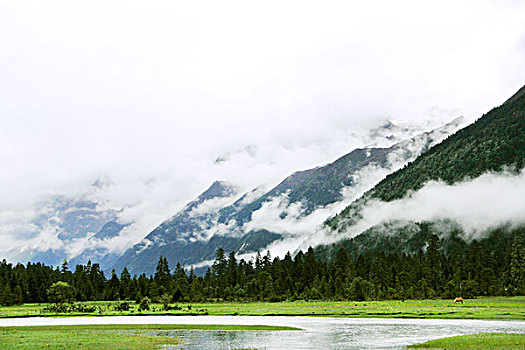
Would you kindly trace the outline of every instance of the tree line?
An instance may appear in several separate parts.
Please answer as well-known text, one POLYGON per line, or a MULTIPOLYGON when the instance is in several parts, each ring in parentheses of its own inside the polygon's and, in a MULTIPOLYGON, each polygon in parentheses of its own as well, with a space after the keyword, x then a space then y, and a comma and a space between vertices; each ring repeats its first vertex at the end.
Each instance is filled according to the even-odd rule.
POLYGON ((459 239, 450 250, 443 249, 443 239, 432 233, 426 241, 426 248, 412 254, 388 253, 379 250, 359 252, 341 248, 333 257, 318 257, 315 250, 310 248, 305 252, 300 251, 294 256, 289 253, 282 258, 272 257, 270 252, 247 261, 236 257, 235 252, 226 253, 222 248, 218 250, 215 261, 202 276, 198 276, 193 268, 187 269, 179 263, 171 270, 165 257, 160 257, 154 275, 148 276, 144 274, 132 276, 126 267, 118 276, 114 269, 107 278, 98 264, 89 262, 85 265, 78 265, 71 271, 66 260, 61 266, 53 268, 40 263, 12 264, 4 260, 0 264, 0 304, 5 305, 28 303, 44 303, 53 301, 52 285, 59 281, 70 286, 72 299, 78 301, 103 300, 135 300, 139 302, 146 297, 158 302, 169 299, 174 302, 234 301, 329 300, 370 300, 444 298, 507 295, 525 295, 525 229, 515 229, 511 234, 498 231, 485 240, 466 242, 459 239))

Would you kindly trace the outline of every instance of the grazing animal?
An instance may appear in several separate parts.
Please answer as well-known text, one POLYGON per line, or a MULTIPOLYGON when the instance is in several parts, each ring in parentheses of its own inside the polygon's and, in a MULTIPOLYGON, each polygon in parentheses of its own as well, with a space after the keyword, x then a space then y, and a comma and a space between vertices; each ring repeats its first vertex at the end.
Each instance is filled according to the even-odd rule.
POLYGON ((462 303, 463 305, 464 301, 462 297, 457 297, 457 299, 456 297, 454 301, 455 305, 457 303, 462 303))

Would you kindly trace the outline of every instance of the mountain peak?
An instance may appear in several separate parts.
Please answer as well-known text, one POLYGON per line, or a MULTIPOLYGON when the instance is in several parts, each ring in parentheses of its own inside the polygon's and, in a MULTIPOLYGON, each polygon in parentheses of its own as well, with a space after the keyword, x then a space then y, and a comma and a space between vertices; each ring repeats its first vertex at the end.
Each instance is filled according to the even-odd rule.
POLYGON ((215 198, 224 197, 229 197, 235 193, 234 187, 225 181, 218 180, 213 182, 211 186, 198 197, 198 201, 200 202, 211 199, 215 198))
POLYGON ((113 183, 113 182, 109 176, 101 175, 90 185, 93 187, 99 189, 104 189, 114 184, 113 183))

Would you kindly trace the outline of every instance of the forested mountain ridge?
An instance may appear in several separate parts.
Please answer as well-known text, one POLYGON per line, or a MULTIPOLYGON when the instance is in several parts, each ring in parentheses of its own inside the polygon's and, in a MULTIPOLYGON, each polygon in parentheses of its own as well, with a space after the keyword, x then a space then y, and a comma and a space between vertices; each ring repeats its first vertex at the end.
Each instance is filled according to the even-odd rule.
POLYGON ((342 231, 360 218, 360 209, 367 200, 371 198, 379 199, 387 202, 402 198, 411 191, 416 191, 429 181, 438 180, 451 184, 467 179, 475 178, 489 171, 499 171, 506 167, 518 170, 523 170, 525 159, 525 86, 502 105, 491 110, 472 124, 450 136, 403 168, 390 174, 383 180, 336 216, 327 220, 324 224, 332 230, 342 231))
MULTIPOLYGON (((338 253, 342 249, 353 255, 375 253, 380 254, 416 255, 425 250, 432 235, 440 239, 440 250, 446 257, 455 252, 459 244, 464 247, 464 240, 472 241, 460 225, 449 220, 430 222, 390 222, 375 226, 354 237, 342 239, 334 243, 315 247, 316 256, 327 261, 331 261, 335 259, 338 253)), ((478 241, 486 241, 488 237, 512 237, 514 232, 522 232, 519 237, 523 241, 523 225, 516 229, 510 224, 488 230, 478 237, 478 241)), ((491 245, 495 246, 499 244, 495 238, 490 238, 487 247, 491 245)))

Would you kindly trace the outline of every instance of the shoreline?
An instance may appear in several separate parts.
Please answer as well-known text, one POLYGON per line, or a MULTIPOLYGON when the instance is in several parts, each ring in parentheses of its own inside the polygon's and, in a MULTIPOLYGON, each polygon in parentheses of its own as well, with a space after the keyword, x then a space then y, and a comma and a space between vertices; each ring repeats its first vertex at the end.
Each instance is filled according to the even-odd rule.
POLYGON ((208 315, 188 316, 144 315, 140 317, 129 315, 110 315, 102 317, 76 316, 66 317, 34 317, 6 318, 0 319, 0 328, 9 327, 66 326, 113 325, 206 325, 269 326, 290 327, 290 324, 296 324, 311 325, 319 323, 352 324, 386 325, 395 324, 406 325, 417 324, 427 324, 451 326, 461 323, 476 325, 499 325, 516 326, 525 333, 525 320, 497 320, 463 319, 388 318, 366 317, 355 318, 333 317, 299 316, 248 316, 208 315))

